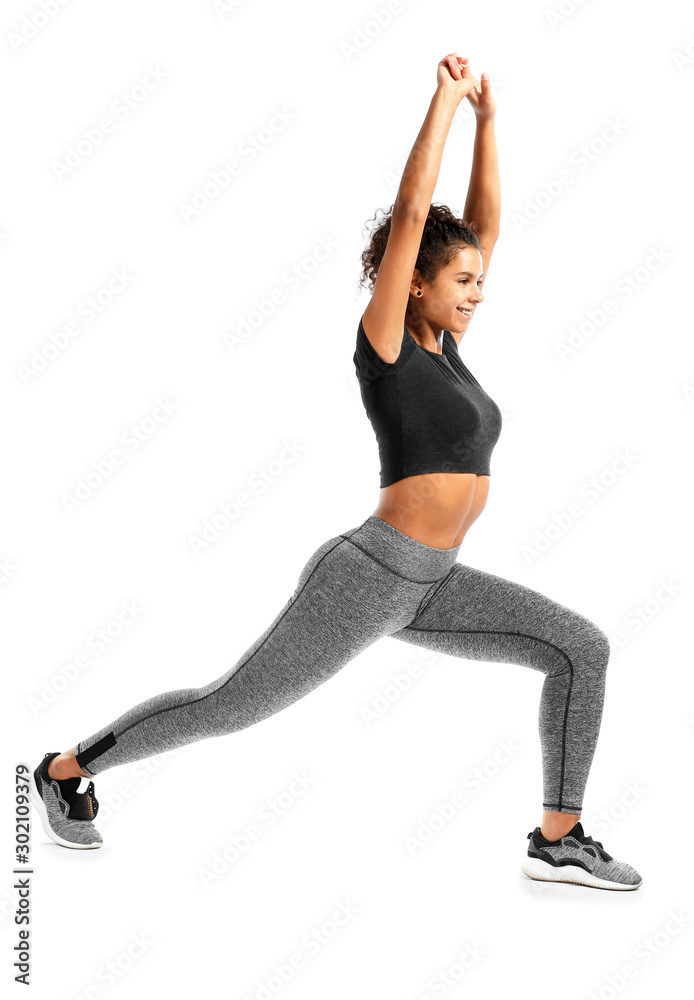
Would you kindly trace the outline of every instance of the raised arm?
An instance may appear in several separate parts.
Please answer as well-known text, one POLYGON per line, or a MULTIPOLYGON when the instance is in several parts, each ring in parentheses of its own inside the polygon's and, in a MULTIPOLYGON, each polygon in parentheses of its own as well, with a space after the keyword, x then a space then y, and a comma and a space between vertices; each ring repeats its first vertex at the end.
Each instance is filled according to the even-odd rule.
POLYGON ((463 75, 473 80, 475 87, 468 93, 468 99, 473 106, 476 116, 476 128, 471 173, 463 215, 466 222, 475 222, 481 243, 485 246, 482 253, 483 265, 483 286, 487 274, 489 259, 499 235, 500 213, 500 185, 497 149, 494 126, 496 107, 491 91, 491 84, 486 73, 482 74, 481 81, 477 81, 466 64, 463 68, 463 75))
POLYGON ((474 88, 474 79, 464 77, 456 52, 440 61, 437 72, 437 87, 425 119, 406 163, 391 214, 391 227, 385 252, 379 268, 372 296, 363 314, 362 323, 366 334, 374 349, 385 362, 392 363, 397 360, 402 342, 403 328, 413 274, 423 231, 438 177, 444 145, 458 104, 474 88))

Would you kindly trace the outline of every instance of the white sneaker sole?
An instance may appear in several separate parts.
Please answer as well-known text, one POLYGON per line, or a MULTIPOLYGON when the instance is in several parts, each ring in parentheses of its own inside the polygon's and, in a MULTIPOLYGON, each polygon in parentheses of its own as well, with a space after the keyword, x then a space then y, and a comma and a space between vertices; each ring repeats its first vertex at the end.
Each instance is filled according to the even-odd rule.
POLYGON ((37 810, 44 830, 47 836, 57 844, 63 847, 74 849, 93 849, 102 847, 102 843, 98 842, 94 842, 90 844, 80 844, 67 841, 62 838, 52 830, 46 808, 43 800, 36 787, 35 779, 32 772, 30 783, 29 781, 30 789, 29 796, 31 801, 37 810))
POLYGON ((636 890, 642 883, 643 879, 634 884, 625 884, 602 879, 577 866, 568 865, 556 867, 540 859, 527 856, 521 865, 522 870, 529 878, 545 881, 574 883, 599 888, 618 890, 636 890))

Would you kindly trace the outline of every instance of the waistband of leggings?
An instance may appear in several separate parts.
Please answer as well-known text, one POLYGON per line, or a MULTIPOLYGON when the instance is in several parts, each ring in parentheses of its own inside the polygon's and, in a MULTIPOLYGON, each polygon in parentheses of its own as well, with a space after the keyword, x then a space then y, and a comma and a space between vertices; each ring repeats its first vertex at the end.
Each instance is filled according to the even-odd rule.
POLYGON ((455 563, 462 543, 447 549, 436 548, 425 544, 404 533, 389 523, 372 514, 359 526, 343 533, 342 537, 346 538, 402 577, 418 582, 434 582, 447 574, 455 563))

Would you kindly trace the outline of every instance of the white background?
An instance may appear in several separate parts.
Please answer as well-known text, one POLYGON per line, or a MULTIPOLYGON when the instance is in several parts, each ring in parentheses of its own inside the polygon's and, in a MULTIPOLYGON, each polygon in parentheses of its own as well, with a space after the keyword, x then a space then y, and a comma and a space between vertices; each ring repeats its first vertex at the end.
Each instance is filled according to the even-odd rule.
MULTIPOLYGON (((358 321, 369 296, 357 286, 368 220, 394 200, 400 174, 434 93, 437 62, 454 50, 492 78, 502 187, 501 228, 480 308, 460 348, 463 359, 504 413, 487 507, 464 541, 458 560, 526 584, 592 618, 612 639, 603 724, 583 807, 585 829, 645 877, 640 891, 624 893, 532 882, 520 872, 528 831, 541 822, 541 761, 536 719, 543 676, 524 667, 455 660, 384 638, 307 698, 247 731, 104 772, 95 780, 105 847, 88 853, 60 849, 33 822, 33 996, 40 998, 187 996, 316 998, 537 997, 682 996, 694 914, 690 852, 692 739, 691 572, 692 282, 691 99, 694 82, 694 21, 683 3, 553 3, 401 2, 376 24, 385 4, 263 3, 99 2, 53 5, 7 0, 2 9, 2 367, 2 498, 0 606, 5 693, 1 930, 5 981, 13 974, 13 766, 75 745, 131 706, 161 691, 206 684, 234 664, 285 604, 309 555, 327 538, 362 523, 379 501, 377 445, 359 397, 352 359, 358 321), (482 788, 414 854, 405 842, 477 769, 484 770, 482 788), (254 822, 263 833, 206 888, 199 875, 254 822), (252 501, 196 555, 190 539, 243 491, 252 501), (242 170, 192 218, 183 208, 233 158, 242 170), (124 461, 71 508, 66 498, 117 447, 124 461), (81 318, 85 300, 106 288, 114 268, 131 276, 90 323, 81 318), (120 442, 131 425, 146 427, 161 398, 174 408, 133 451, 120 442), (278 289, 284 298, 234 346, 229 335, 278 289), (152 67, 163 77, 124 118, 116 114, 120 94, 135 94, 152 67), (69 150, 108 116, 114 125, 65 172, 69 150), (280 797, 285 810, 271 827, 261 821, 263 805, 280 797), (285 983, 272 975, 295 954, 304 960, 285 983), (116 622, 128 601, 141 610, 126 628, 116 622), (108 626, 112 636, 101 654, 90 637, 108 626), (263 148, 251 161, 239 154, 259 134, 263 148), (310 788, 292 795, 294 771, 309 776, 310 788), (342 904, 353 914, 341 927, 328 922, 342 904), (410 672, 411 686, 400 695, 391 678, 410 672), (306 937, 326 924, 322 946, 309 948, 306 937), (510 761, 494 761, 502 743, 516 747, 510 761), (617 305, 601 324, 598 313, 608 298, 617 305), (292 289, 285 274, 296 266, 303 277, 292 289), (315 254, 321 240, 334 246, 324 261, 315 254), (366 721, 380 694, 387 709, 366 721), (584 333, 563 357, 572 330, 584 333)), ((464 100, 451 129, 434 198, 462 213, 471 161, 475 114, 464 100)))

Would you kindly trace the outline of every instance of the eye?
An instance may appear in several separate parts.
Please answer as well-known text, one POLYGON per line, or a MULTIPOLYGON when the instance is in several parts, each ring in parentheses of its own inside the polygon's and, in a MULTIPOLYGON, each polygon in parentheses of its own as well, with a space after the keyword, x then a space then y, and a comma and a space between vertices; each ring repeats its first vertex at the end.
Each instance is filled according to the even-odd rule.
POLYGON ((468 279, 466 278, 459 280, 459 283, 467 283, 468 281, 468 279))

